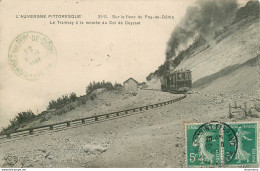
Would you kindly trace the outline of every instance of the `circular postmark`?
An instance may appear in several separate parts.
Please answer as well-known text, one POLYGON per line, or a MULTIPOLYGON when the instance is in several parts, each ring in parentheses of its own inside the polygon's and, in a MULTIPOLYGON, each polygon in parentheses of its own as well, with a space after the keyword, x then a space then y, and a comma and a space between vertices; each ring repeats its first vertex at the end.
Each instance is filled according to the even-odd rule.
POLYGON ((197 154, 196 156, 197 160, 201 162, 201 164, 208 163, 206 164, 215 165, 224 165, 228 163, 233 159, 236 154, 238 146, 238 140, 235 131, 227 124, 226 123, 213 121, 213 122, 206 123, 199 126, 195 133, 194 134, 192 140, 192 144, 197 154))
POLYGON ((43 34, 38 32, 29 31, 21 34, 16 37, 12 42, 9 48, 8 58, 9 64, 14 72, 19 76, 27 80, 37 80, 46 73, 46 71, 52 67, 56 64, 56 58, 57 54, 56 49, 53 43, 50 38, 43 34))

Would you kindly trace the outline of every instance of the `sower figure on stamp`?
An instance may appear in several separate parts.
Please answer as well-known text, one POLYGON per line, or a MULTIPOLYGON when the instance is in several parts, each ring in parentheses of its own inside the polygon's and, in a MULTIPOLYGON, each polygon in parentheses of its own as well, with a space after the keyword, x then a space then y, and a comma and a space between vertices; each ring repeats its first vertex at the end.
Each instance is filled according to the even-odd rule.
POLYGON ((205 132, 204 134, 199 135, 195 141, 193 142, 193 146, 197 147, 198 145, 199 147, 199 152, 200 152, 199 156, 199 160, 203 161, 201 162, 203 163, 205 161, 210 163, 214 163, 213 162, 214 155, 212 154, 208 151, 207 152, 206 145, 207 137, 210 136, 214 135, 214 134, 209 132, 205 132))
POLYGON ((245 136, 251 132, 243 131, 241 127, 240 128, 239 126, 238 131, 236 134, 238 139, 238 146, 237 153, 235 157, 236 161, 237 160, 239 161, 236 163, 241 163, 241 161, 243 161, 247 160, 247 162, 249 162, 250 154, 244 150, 243 149, 242 144, 242 140, 244 139, 248 141, 252 141, 253 140, 245 136))

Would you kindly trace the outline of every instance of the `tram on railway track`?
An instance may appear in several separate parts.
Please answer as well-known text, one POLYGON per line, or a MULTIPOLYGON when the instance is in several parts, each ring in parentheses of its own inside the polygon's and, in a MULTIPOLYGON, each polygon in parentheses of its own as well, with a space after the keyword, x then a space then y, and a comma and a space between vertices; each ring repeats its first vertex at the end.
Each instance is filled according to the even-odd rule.
POLYGON ((161 87, 162 91, 163 91, 171 92, 179 94, 186 93, 186 92, 191 90, 192 86, 192 78, 191 71, 189 70, 177 70, 179 71, 174 71, 166 74, 162 76, 160 80, 161 82, 161 87))

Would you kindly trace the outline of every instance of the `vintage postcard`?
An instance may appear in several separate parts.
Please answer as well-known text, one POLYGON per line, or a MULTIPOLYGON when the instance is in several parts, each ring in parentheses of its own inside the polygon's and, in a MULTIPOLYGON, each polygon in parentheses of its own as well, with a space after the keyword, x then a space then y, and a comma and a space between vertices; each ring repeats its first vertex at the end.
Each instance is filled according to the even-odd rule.
POLYGON ((259 87, 260 27, 260 6, 258 0, 104 0, 96 1, 82 0, 0 0, 0 7, 0 168, 191 168, 199 167, 208 168, 259 168, 259 145, 260 95, 259 87))

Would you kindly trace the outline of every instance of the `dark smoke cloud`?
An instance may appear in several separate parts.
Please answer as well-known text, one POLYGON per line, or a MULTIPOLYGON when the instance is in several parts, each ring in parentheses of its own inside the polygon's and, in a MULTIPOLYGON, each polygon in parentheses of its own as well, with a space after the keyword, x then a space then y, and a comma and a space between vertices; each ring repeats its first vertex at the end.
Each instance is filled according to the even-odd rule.
POLYGON ((215 31, 230 23, 235 18, 235 13, 238 9, 238 5, 236 0, 201 0, 196 3, 196 6, 189 7, 186 12, 185 16, 180 23, 174 30, 168 43, 166 54, 166 60, 170 59, 176 56, 180 46, 183 45, 187 45, 188 42, 194 38, 194 36, 202 35, 204 38, 209 39, 214 35, 215 31))

